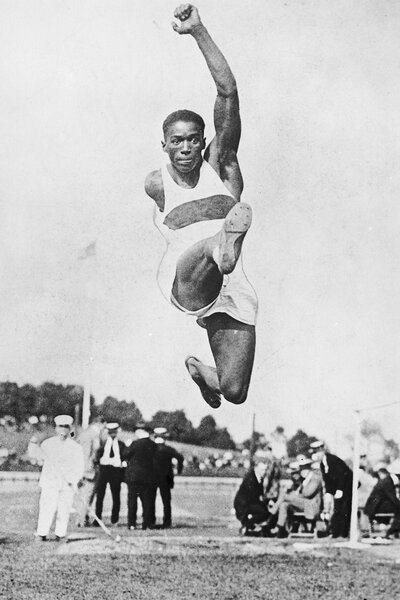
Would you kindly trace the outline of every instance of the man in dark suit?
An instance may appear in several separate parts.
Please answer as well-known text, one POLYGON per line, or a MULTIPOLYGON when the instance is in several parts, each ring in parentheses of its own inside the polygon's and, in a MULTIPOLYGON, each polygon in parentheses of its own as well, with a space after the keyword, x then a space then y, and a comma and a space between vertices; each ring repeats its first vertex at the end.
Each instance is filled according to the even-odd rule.
POLYGON ((152 527, 151 503, 152 499, 152 492, 154 477, 154 469, 153 462, 157 446, 154 441, 150 439, 150 430, 143 422, 136 426, 136 439, 127 447, 124 453, 124 458, 127 462, 125 474, 125 479, 128 489, 128 528, 132 530, 136 528, 137 524, 137 498, 141 500, 143 516, 142 521, 142 529, 146 529, 152 527))
POLYGON ((335 455, 326 452, 324 443, 320 441, 316 441, 310 445, 311 449, 314 453, 313 459, 320 462, 320 466, 323 478, 325 490, 324 503, 324 512, 332 512, 330 524, 330 530, 333 538, 342 537, 348 537, 350 527, 352 496, 352 489, 353 475, 352 471, 344 461, 335 455))
MULTIPOLYGON (((120 495, 121 485, 123 478, 123 454, 125 450, 125 444, 117 438, 119 430, 119 423, 108 423, 106 427, 108 434, 105 442, 101 444, 96 453, 95 464, 99 464, 98 478, 96 486, 96 515, 100 520, 102 516, 103 503, 107 485, 111 487, 112 503, 111 524, 118 524, 120 508, 120 495)), ((93 526, 98 526, 97 521, 93 521, 93 526)))
POLYGON ((174 486, 174 474, 173 461, 177 462, 177 471, 178 475, 182 472, 184 459, 183 455, 178 452, 175 448, 166 444, 165 439, 167 436, 167 430, 163 427, 154 428, 155 440, 157 447, 153 462, 154 470, 154 481, 152 489, 151 516, 151 522, 154 526, 156 522, 155 507, 157 491, 159 488, 163 506, 163 523, 162 528, 170 528, 172 523, 171 512, 171 490, 174 486))
POLYGON ((259 528, 269 520, 269 512, 267 506, 267 502, 264 498, 264 491, 263 482, 267 469, 267 464, 264 458, 255 456, 254 459, 254 465, 245 475, 234 499, 234 508, 238 519, 242 524, 240 532, 245 535, 255 531, 257 527, 259 528))
POLYGON ((369 517, 370 521, 372 521, 376 513, 394 513, 394 517, 386 533, 386 537, 389 538, 393 535, 399 536, 400 528, 400 510, 399 487, 399 478, 396 474, 389 473, 387 469, 382 467, 377 472, 379 480, 371 492, 366 502, 364 510, 365 514, 369 517))

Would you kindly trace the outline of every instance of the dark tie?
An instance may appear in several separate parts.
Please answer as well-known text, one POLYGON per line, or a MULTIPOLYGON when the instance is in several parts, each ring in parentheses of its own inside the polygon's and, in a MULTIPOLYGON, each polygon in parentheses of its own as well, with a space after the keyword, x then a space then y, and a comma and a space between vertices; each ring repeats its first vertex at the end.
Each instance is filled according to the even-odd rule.
POLYGON ((110 451, 110 458, 113 458, 114 456, 113 443, 112 443, 110 451))

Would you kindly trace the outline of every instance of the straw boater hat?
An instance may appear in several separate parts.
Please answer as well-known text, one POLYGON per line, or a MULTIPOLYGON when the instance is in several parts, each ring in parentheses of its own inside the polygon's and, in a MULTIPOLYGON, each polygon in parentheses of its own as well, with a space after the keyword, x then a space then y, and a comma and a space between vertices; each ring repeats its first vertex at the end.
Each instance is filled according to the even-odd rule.
POLYGON ((320 440, 316 440, 318 441, 315 441, 310 444, 310 448, 313 450, 316 450, 323 449, 325 446, 324 442, 320 440))

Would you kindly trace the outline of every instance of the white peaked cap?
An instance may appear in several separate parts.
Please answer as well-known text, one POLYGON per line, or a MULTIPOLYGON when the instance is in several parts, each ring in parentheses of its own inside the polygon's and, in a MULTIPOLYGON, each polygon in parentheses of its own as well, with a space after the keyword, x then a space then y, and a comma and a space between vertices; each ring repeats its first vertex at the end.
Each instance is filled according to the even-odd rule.
POLYGON ((54 417, 54 421, 56 425, 61 426, 71 426, 73 423, 73 418, 69 415, 58 415, 54 417))
POLYGON ((119 427, 119 423, 116 422, 106 423, 106 429, 109 431, 114 431, 118 429, 119 427))

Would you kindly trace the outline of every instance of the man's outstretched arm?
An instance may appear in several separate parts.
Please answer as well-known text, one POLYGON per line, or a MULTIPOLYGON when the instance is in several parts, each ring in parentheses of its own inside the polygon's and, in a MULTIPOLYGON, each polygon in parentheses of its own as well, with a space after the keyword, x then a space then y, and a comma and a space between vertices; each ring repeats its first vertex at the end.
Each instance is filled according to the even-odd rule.
POLYGON ((212 142, 209 151, 211 157, 215 151, 218 155, 217 159, 222 169, 232 159, 232 152, 236 154, 240 139, 241 127, 238 96, 236 82, 233 74, 226 59, 211 37, 200 18, 197 8, 189 4, 179 6, 175 11, 173 16, 181 22, 172 24, 174 30, 180 34, 190 34, 196 41, 206 61, 207 65, 216 85, 217 91, 217 96, 214 109, 214 121, 216 132, 216 137, 212 142))

